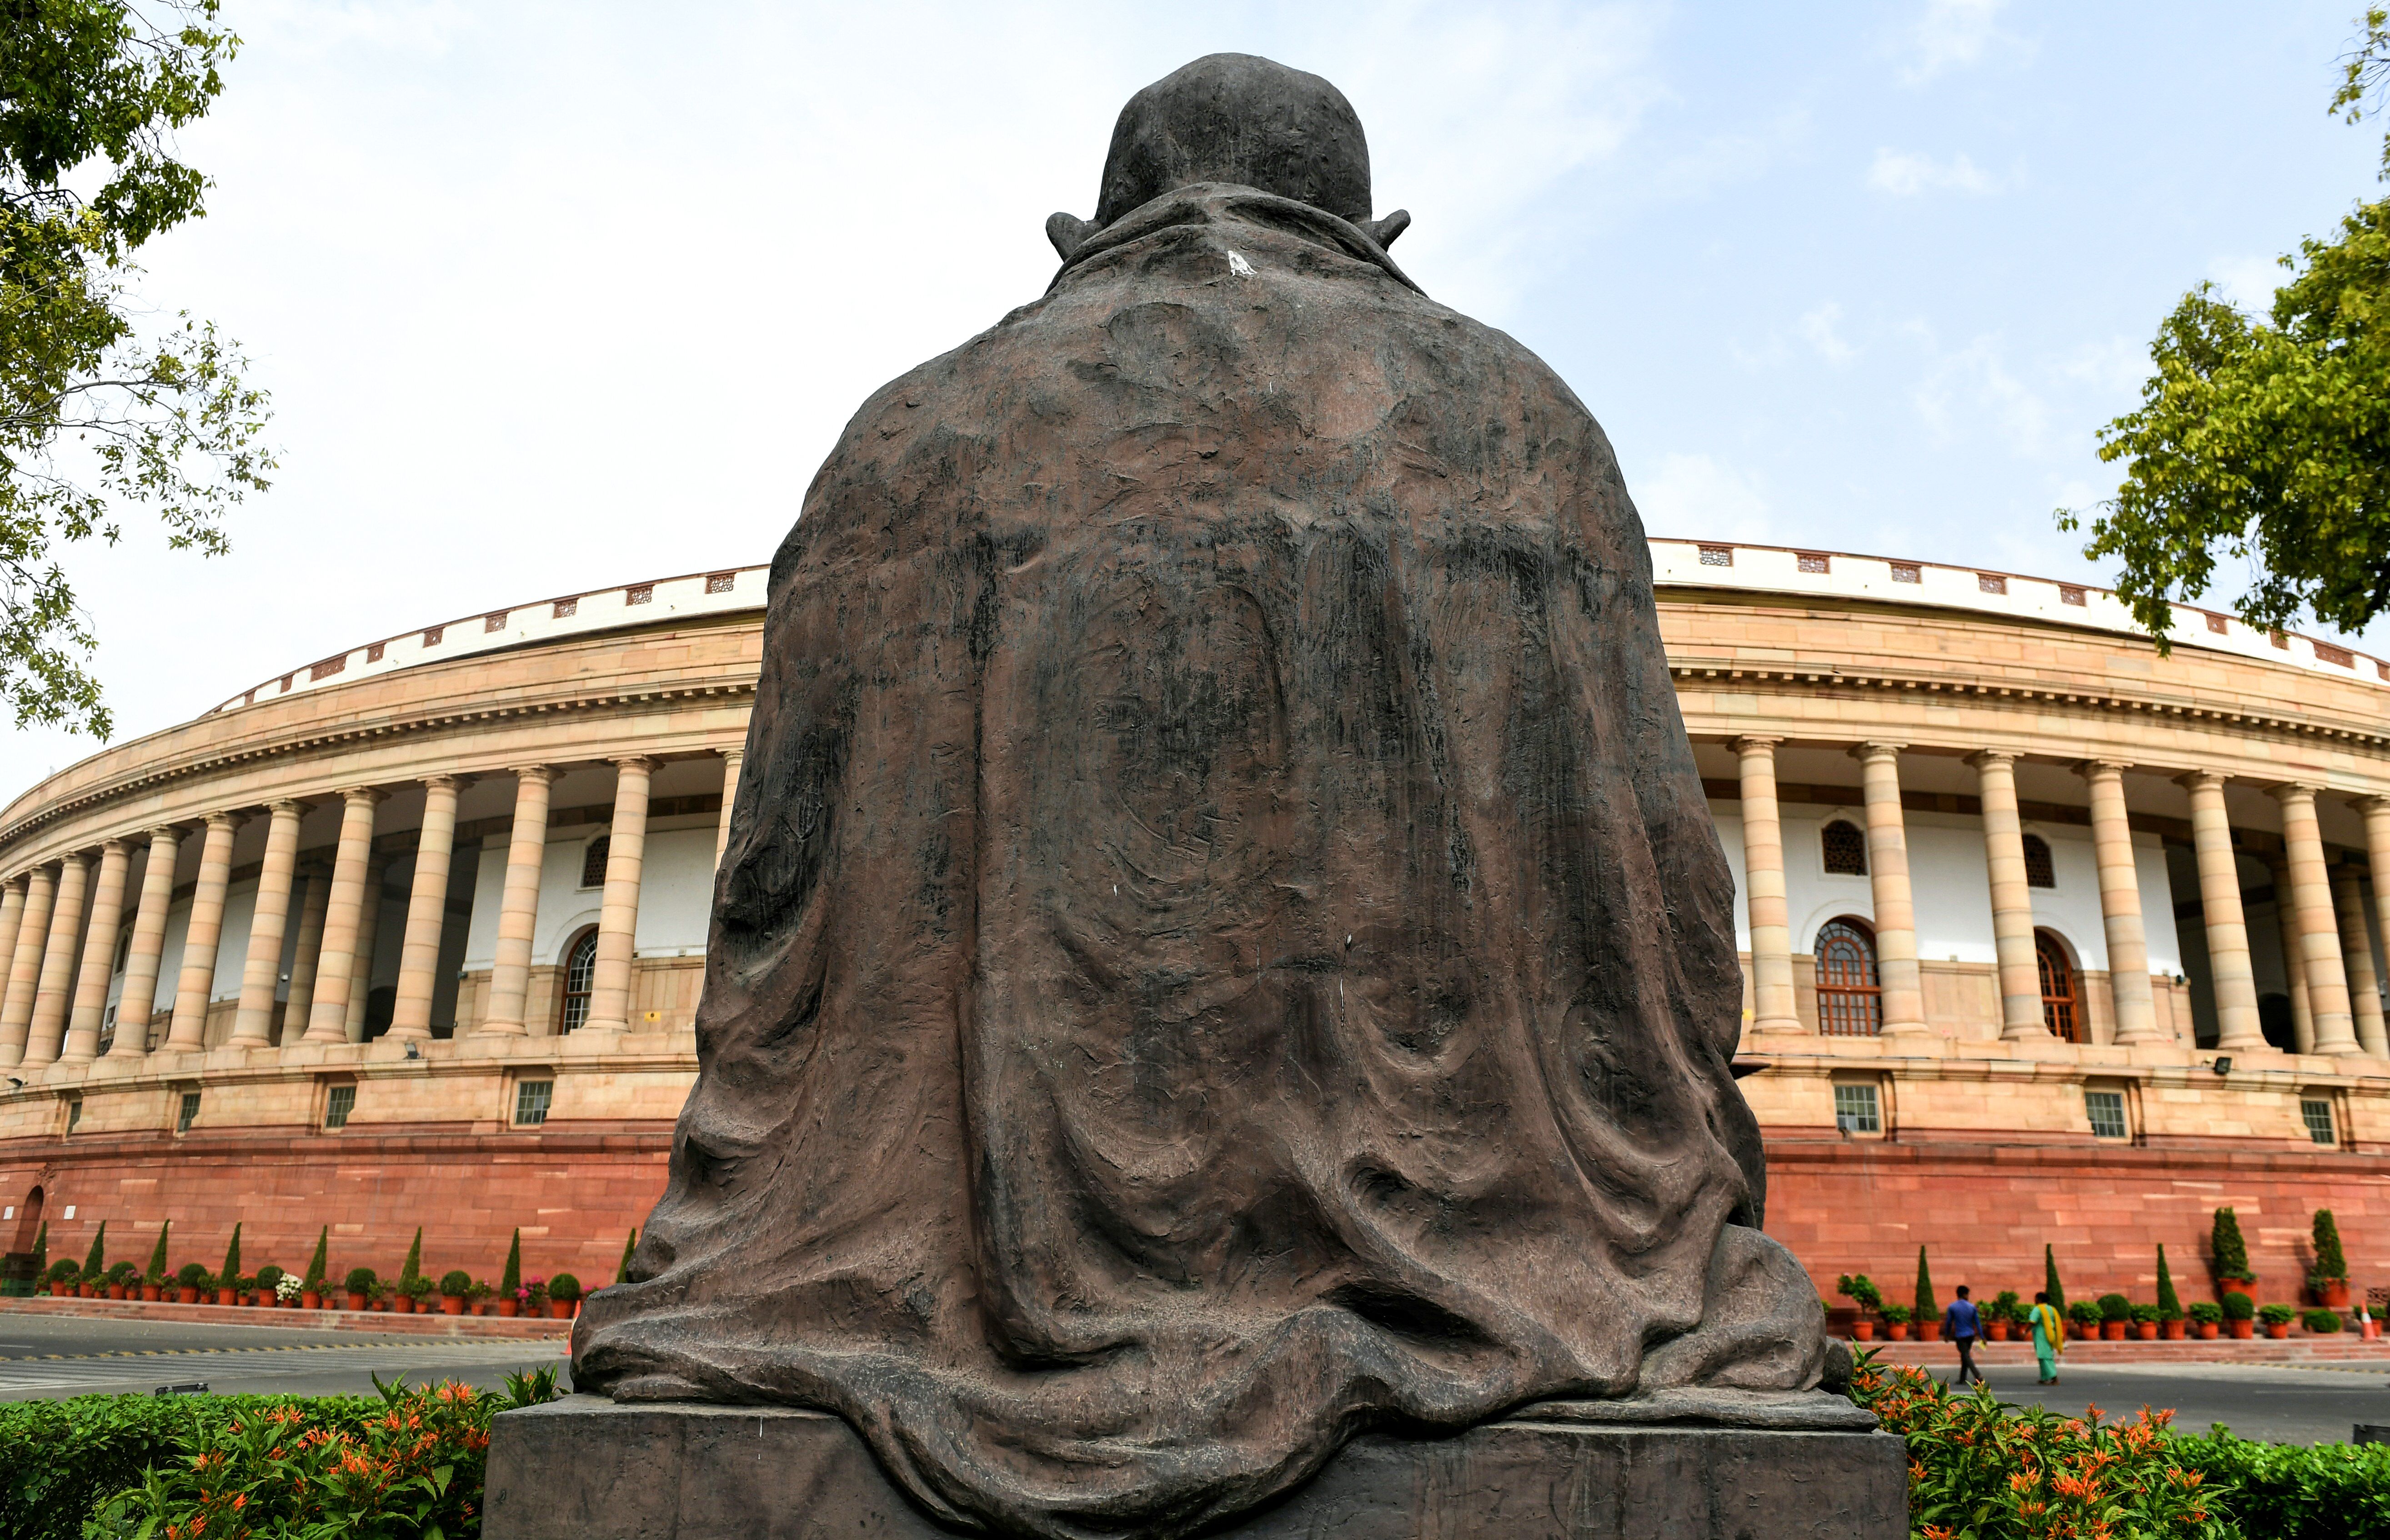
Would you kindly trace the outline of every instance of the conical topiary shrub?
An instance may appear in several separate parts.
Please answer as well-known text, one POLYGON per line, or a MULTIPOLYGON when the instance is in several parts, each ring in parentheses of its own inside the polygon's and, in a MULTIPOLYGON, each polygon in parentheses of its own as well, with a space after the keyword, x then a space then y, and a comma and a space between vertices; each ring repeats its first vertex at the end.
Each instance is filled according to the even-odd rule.
POLYGON ((2310 1283, 2319 1287, 2325 1284, 2345 1284, 2347 1277, 2347 1264, 2332 1212, 2328 1209, 2319 1209, 2313 1214, 2312 1230, 2314 1259, 2310 1276, 2310 1283))
POLYGON ((520 1228, 513 1232, 508 1254, 505 1264, 500 1286, 501 1300, 510 1303, 516 1302, 520 1284, 520 1228))
POLYGON ((106 1223, 103 1219, 97 1230, 84 1264, 82 1277, 84 1282, 96 1282, 105 1275, 105 1245, 106 1223))
POLYGON ((2045 1243, 2045 1283, 2044 1291, 2048 1296, 2048 1302, 2062 1320, 2066 1317, 2067 1305, 2059 1273, 2054 1261, 2054 1251, 2051 1245, 2045 1243))
POLYGON ((1914 1309, 1919 1336, 1921 1341, 1930 1334, 1940 1318, 1940 1309, 1935 1300, 1927 1260, 1926 1248, 1921 1244, 1919 1257, 1914 1309))
POLYGON ((237 1222, 230 1239, 220 1277, 220 1290, 230 1290, 237 1289, 239 1276, 241 1224, 237 1222))
POLYGON ((422 1231, 419 1226, 415 1234, 413 1241, 403 1264, 399 1277, 402 1291, 419 1276, 422 1231))
POLYGON ((302 1288, 305 1292, 320 1296, 325 1290, 326 1277, 328 1265, 328 1226, 319 1230, 319 1238, 302 1278, 302 1288))
POLYGON ((615 1283, 620 1284, 629 1281, 627 1276, 637 1240, 637 1231, 635 1226, 628 1234, 618 1266, 615 1283))
POLYGON ((152 1287, 161 1286, 166 1277, 168 1267, 168 1240, 172 1221, 162 1223, 158 1238, 143 1276, 143 1284, 152 1287))
POLYGON ((2170 1275, 2164 1246, 2160 1245, 2157 1250, 2156 1301, 2160 1321, 2177 1321, 2183 1318, 2183 1309, 2170 1275))
POLYGON ((2256 1280, 2250 1266, 2245 1244, 2233 1208, 2226 1207, 2216 1210, 2211 1233, 2211 1251, 2213 1266, 2217 1279, 2253 1283, 2256 1280))

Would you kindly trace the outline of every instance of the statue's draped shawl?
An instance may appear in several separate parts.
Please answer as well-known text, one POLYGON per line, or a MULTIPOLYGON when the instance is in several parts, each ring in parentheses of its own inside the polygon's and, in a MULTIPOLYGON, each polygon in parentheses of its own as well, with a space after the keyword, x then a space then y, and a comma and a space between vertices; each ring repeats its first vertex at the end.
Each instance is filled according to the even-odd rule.
POLYGON ((1674 1382, 1802 1389, 1818 1381, 1815 1295, 1756 1226, 1762 1176, 1755 1128, 1728 1071, 1741 1014, 1730 887, 1663 661, 1642 533, 1602 432, 1565 385, 1519 343, 1424 298, 1357 226, 1255 189, 1203 185, 1147 204, 1080 248, 1046 297, 872 396, 843 432, 773 567, 763 668, 711 936, 697 1082, 629 1284, 592 1297, 575 1340, 578 1380, 623 1398, 801 1403, 842 1414, 916 1497, 947 1521, 1055 1535, 1177 1534, 1282 1491, 1363 1426, 1460 1427, 1536 1400, 1631 1395, 1665 1362, 1674 1382), (1738 1288, 1765 1328, 1722 1327, 1716 1300, 1738 1288))

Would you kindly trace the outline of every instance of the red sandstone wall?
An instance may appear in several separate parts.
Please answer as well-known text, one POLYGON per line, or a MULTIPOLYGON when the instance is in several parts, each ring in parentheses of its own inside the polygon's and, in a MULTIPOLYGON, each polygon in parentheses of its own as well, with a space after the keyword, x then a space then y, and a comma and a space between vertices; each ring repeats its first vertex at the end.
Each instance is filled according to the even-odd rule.
POLYGON ((2139 1302, 2155 1301, 2156 1246, 2165 1244, 2172 1277, 2184 1303, 2216 1298, 2206 1248, 2214 1209, 2233 1206, 2248 1247, 2261 1303, 2302 1303, 2313 1210, 2333 1210, 2357 1292, 2390 1282, 2390 1156, 2324 1150, 2051 1147, 1960 1142, 1844 1143, 1839 1140, 1769 1140, 1767 1230, 1799 1255, 1831 1305, 1848 1304, 1832 1292, 1839 1274, 1867 1272, 1891 1300, 1907 1303, 1913 1293, 1918 1246, 1925 1245, 1938 1300, 1947 1304, 1956 1285, 1969 1284, 1979 1301, 2011 1288, 2026 1298, 2042 1286, 2044 1244, 2051 1245, 2070 1302, 2120 1290, 2139 1302))
MULTIPOLYGON (((641 1225, 664 1187, 671 1126, 594 1132, 561 1124, 537 1135, 440 1134, 323 1136, 282 1134, 121 1143, 105 1149, 48 1144, 35 1161, 22 1150, 0 1150, 0 1200, 21 1208, 30 1187, 43 1186, 51 1259, 83 1260, 100 1221, 109 1223, 109 1259, 146 1263, 162 1220, 171 1219, 170 1266, 194 1261, 217 1270, 235 1222, 242 1224, 242 1265, 249 1274, 268 1262, 296 1272, 305 1266, 320 1227, 329 1225, 334 1277, 359 1264, 394 1277, 417 1226, 424 1227, 423 1272, 435 1279, 453 1267, 497 1282, 513 1229, 521 1227, 525 1277, 572 1271, 589 1288, 611 1282, 628 1229, 641 1225)), ((14 1224, 0 1227, 0 1243, 15 1245, 14 1224)))

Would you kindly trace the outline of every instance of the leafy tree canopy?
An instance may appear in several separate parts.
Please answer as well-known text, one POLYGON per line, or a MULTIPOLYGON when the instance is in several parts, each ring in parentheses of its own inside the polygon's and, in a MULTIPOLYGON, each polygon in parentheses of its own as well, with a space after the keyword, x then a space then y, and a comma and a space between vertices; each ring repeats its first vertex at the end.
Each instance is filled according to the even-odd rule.
POLYGON ((151 237, 202 214, 207 178, 176 158, 170 135, 208 110, 239 40, 219 25, 220 0, 9 0, 0 14, 0 692, 20 725, 57 725, 108 737, 113 728, 97 681, 84 665, 96 641, 56 556, 60 543, 120 539, 122 510, 145 506, 162 521, 169 545, 217 555, 228 548, 222 521, 250 490, 263 490, 276 463, 262 443, 268 400, 241 379, 247 360, 209 324, 184 312, 164 322, 144 308, 130 286, 140 272, 130 257, 151 237))
MULTIPOLYGON (((2390 199, 2356 207, 2331 240, 2308 239, 2281 264, 2292 274, 2265 317, 2246 314, 2204 283, 2186 295, 2162 325, 2150 353, 2157 370, 2144 384, 2139 406, 2099 432, 2101 458, 2126 466, 2124 484, 2090 518, 2087 557, 2120 560, 2117 592, 2165 651, 2172 601, 2198 599, 2215 581, 2218 555, 2248 565, 2254 582, 2234 606, 2251 625, 2281 630, 2306 610, 2324 624, 2355 633, 2390 605, 2390 199)), ((2390 78, 2390 9, 2373 7, 2363 16, 2364 38, 2345 59, 2331 109, 2353 121, 2379 109, 2382 85, 2390 78)), ((2080 510, 2060 509, 2061 528, 2081 528, 2080 510)), ((2384 178, 2390 181, 2390 139, 2385 140, 2384 178)))

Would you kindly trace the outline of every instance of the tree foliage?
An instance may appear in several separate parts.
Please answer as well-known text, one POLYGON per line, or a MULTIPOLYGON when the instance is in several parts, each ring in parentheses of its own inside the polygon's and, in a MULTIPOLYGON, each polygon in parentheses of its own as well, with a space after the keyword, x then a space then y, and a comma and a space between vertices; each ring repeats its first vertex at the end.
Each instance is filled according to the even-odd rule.
POLYGON ((58 558, 61 544, 120 540, 122 511, 144 506, 161 520, 170 547, 218 554, 228 548, 223 520, 249 491, 264 489, 275 462, 262 443, 267 397, 242 380, 247 365, 237 346, 186 311, 165 320, 144 309, 134 290, 133 254, 155 236, 202 214, 207 178, 176 158, 171 135, 209 110, 239 40, 218 24, 221 0, 163 0, 139 10, 124 0, 11 0, 0 23, 0 691, 19 724, 58 725, 109 737, 113 724, 84 661, 96 642, 58 558))
MULTIPOLYGON (((2250 625, 2281 630, 2306 610, 2326 625, 2355 633, 2390 605, 2390 199, 2358 205, 2329 240, 2310 238, 2281 264, 2291 273, 2266 316, 2248 315, 2205 283, 2187 293, 2159 328, 2139 406, 2100 430, 2100 457, 2126 468, 2120 489, 2090 517, 2087 557, 2120 560, 2116 590, 2165 651, 2173 601, 2198 599, 2216 581, 2219 556, 2249 566, 2252 585, 2233 605, 2250 625)), ((2355 120, 2378 107, 2380 87, 2390 75, 2390 10, 2371 8, 2363 19, 2365 37, 2346 59, 2332 109, 2355 120)), ((2062 528, 2081 528, 2081 511, 2060 509, 2062 528)), ((2385 140, 2384 177, 2390 180, 2390 140, 2385 140)))

